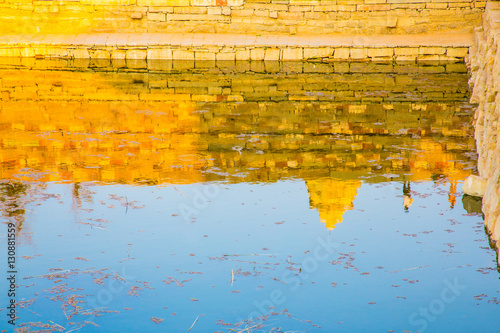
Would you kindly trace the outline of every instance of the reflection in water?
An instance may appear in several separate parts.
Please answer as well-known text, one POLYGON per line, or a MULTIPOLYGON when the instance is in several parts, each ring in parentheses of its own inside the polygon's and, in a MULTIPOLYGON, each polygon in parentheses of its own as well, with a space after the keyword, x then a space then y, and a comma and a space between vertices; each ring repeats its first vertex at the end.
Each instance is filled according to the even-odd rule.
POLYGON ((262 74, 231 67, 222 67, 212 71, 194 69, 175 70, 175 63, 165 70, 121 72, 113 68, 52 71, 43 70, 43 62, 39 70, 22 71, 2 69, 2 92, 0 130, 0 175, 4 180, 27 181, 62 181, 75 183, 74 197, 77 207, 79 202, 78 183, 85 182, 152 184, 185 184, 219 180, 231 182, 272 182, 288 178, 305 178, 310 194, 310 205, 319 211, 321 221, 330 229, 340 222, 345 211, 351 209, 362 179, 368 182, 395 180, 404 181, 404 209, 408 210, 412 203, 410 182, 427 179, 438 173, 450 182, 450 205, 455 205, 456 181, 466 178, 474 164, 469 155, 474 146, 470 127, 471 108, 467 103, 466 73, 443 73, 439 67, 394 66, 382 74, 367 66, 367 73, 356 72, 360 67, 320 64, 324 73, 305 72, 305 67, 288 73, 284 67, 276 74, 262 74), (339 68, 348 73, 334 73, 339 68))
POLYGON ((403 187, 404 202, 403 203, 405 211, 407 212, 409 208, 412 204, 413 203, 413 199, 411 197, 411 193, 410 182, 406 182, 405 180, 403 187))
MULTIPOLYGON (((485 238, 481 223, 455 205, 461 181, 476 168, 465 67, 379 64, 252 63, 126 62, 105 62, 0 60, 0 208, 3 220, 16 223, 18 235, 23 268, 21 321, 30 327, 76 330, 116 332, 135 331, 186 331, 193 322, 192 331, 252 331, 282 326, 296 331, 325 325, 325 331, 420 330, 407 317, 436 298, 436 282, 458 278, 469 289, 432 324, 436 331, 449 329, 450 322, 461 326, 465 314, 475 328, 491 317, 496 276, 480 276, 490 271, 485 238), (241 322, 258 309, 261 318, 280 320, 245 328, 241 322), (286 303, 271 304, 275 290, 282 291, 286 303), (386 328, 376 323, 389 312, 394 312, 386 328), (359 313, 367 315, 367 323, 361 323, 359 313)), ((479 205, 463 197, 464 206, 472 213, 479 205)))
POLYGON ((27 194, 28 185, 20 182, 14 181, 6 182, 2 181, 0 184, 0 209, 3 217, 8 221, 16 226, 16 230, 17 236, 20 236, 24 228, 25 216, 25 198, 27 194))
POLYGON ((468 213, 473 214, 483 214, 482 211, 482 198, 480 197, 476 197, 464 194, 462 198, 462 203, 464 208, 468 213))

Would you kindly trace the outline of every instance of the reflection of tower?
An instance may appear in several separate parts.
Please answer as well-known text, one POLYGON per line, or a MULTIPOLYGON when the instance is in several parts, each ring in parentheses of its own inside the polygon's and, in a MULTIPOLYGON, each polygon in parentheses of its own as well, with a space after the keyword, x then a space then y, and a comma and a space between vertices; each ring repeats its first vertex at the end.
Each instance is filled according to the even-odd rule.
POLYGON ((410 182, 406 182, 406 180, 403 185, 403 190, 404 200, 403 205, 404 203, 404 208, 405 212, 408 212, 409 207, 412 205, 413 201, 413 200, 411 197, 411 193, 410 182))
POLYGON ((343 180, 337 179, 319 178, 321 179, 309 180, 306 181, 310 197, 310 206, 318 210, 321 222, 330 230, 334 229, 336 224, 342 222, 344 212, 347 210, 352 210, 354 207, 353 203, 357 194, 357 190, 361 185, 361 180, 343 180))
POLYGON ((450 203, 450 208, 454 208, 454 207, 456 203, 456 198, 455 194, 457 189, 457 181, 455 180, 450 180, 450 187, 448 200, 450 203))

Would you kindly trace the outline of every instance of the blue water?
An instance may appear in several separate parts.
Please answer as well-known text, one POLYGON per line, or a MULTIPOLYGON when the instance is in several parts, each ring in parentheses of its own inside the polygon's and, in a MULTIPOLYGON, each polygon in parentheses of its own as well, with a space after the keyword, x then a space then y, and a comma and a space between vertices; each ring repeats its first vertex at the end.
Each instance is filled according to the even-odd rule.
MULTIPOLYGON (((495 251, 490 248, 481 215, 467 213, 461 202, 461 183, 458 184, 457 203, 451 208, 446 180, 413 182, 411 186, 413 204, 404 211, 402 182, 361 183, 353 203, 355 208, 344 212, 343 221, 330 231, 321 223, 318 211, 310 205, 307 184, 302 180, 289 179, 271 183, 226 183, 150 186, 80 184, 80 200, 73 195, 73 184, 32 184, 28 191, 33 199, 27 203, 22 235, 18 236, 18 284, 16 301, 34 301, 23 308, 18 307, 18 323, 34 330, 37 322, 51 326, 53 331, 102 332, 186 332, 190 328, 190 332, 402 332, 496 332, 500 284, 495 251), (60 199, 48 197, 44 194, 61 194, 60 199)), ((0 326, 8 331, 13 329, 2 319, 0 326)), ((4 279, 0 290, 9 289, 4 279)), ((2 250, 2 263, 7 260, 2 250)))

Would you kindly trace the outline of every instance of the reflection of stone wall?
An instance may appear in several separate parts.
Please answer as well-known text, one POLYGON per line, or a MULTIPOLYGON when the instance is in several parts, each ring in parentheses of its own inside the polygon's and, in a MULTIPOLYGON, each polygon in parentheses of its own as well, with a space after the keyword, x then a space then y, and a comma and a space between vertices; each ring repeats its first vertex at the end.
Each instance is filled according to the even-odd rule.
POLYGON ((224 32, 269 33, 296 33, 391 34, 411 34, 453 30, 460 31, 470 31, 479 24, 485 2, 468 0, 360 0, 356 1, 342 0, 164 0, 86 0, 56 1, 6 0, 0 2, 0 29, 4 34, 35 33, 76 33, 182 32, 200 32, 219 33, 224 32))
MULTIPOLYGON (((242 172, 246 173, 246 181, 270 181, 290 177, 357 177, 363 175, 386 181, 388 173, 396 179, 410 172, 412 179, 427 179, 434 175, 444 175, 463 180, 474 163, 467 155, 473 148, 470 121, 471 109, 467 103, 467 73, 447 72, 445 66, 412 66, 337 64, 314 68, 281 64, 274 73, 265 74, 252 71, 248 63, 212 68, 180 67, 175 62, 161 72, 155 63, 148 64, 154 69, 79 68, 61 66, 65 61, 40 61, 30 70, 0 70, 0 103, 0 177, 10 179, 20 176, 25 179, 81 181, 174 183, 197 182, 222 179, 240 181, 242 172), (57 71, 43 70, 43 66, 59 66, 57 71), (35 174, 22 168, 42 171, 35 174), (409 152, 403 156, 399 147, 409 152)), ((9 66, 20 66, 19 59, 9 66)))
POLYGON ((498 122, 500 118, 500 94, 498 94, 500 85, 500 53, 499 48, 500 44, 498 23, 500 19, 500 2, 488 2, 487 9, 483 18, 483 28, 476 31, 476 42, 471 54, 470 64, 472 74, 470 82, 473 87, 473 93, 471 99, 472 103, 478 103, 475 119, 475 136, 477 144, 478 158, 478 167, 479 175, 487 180, 486 190, 483 199, 483 211, 487 228, 491 234, 491 238, 498 246, 500 241, 500 133, 500 128, 498 122))

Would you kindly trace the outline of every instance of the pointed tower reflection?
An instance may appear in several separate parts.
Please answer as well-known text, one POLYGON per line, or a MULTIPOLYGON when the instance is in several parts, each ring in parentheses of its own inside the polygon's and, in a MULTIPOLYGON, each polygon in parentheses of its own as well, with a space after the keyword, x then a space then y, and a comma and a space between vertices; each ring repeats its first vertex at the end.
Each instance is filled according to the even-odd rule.
POLYGON ((354 200, 357 194, 357 190, 361 185, 361 180, 348 180, 324 178, 309 180, 306 181, 310 199, 310 207, 317 209, 320 217, 320 221, 330 230, 333 230, 337 224, 342 222, 345 211, 354 209, 354 200))

